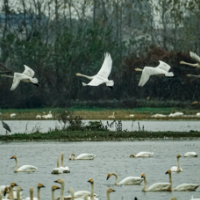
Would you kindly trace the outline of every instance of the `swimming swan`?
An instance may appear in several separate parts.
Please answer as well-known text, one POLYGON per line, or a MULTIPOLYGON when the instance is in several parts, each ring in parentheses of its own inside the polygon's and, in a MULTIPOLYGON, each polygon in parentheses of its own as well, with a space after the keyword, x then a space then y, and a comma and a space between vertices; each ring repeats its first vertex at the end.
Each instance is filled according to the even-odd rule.
POLYGON ((149 79, 151 75, 161 75, 170 76, 170 77, 174 76, 173 72, 169 72, 170 68, 171 68, 168 64, 164 62, 159 60, 159 64, 160 63, 157 67, 149 67, 147 66, 142 69, 138 68, 135 68, 135 71, 142 71, 142 73, 138 86, 144 86, 145 84, 149 79))
POLYGON ((64 167, 64 154, 62 151, 61 156, 61 167, 60 167, 63 171, 63 173, 70 173, 69 167, 68 166, 64 167))
POLYGON ((7 200, 9 196, 9 199, 14 200, 13 192, 13 188, 16 186, 18 186, 15 182, 11 182, 9 187, 6 186, 4 191, 4 195, 5 197, 8 192, 8 196, 6 198, 7 200))
POLYGON ((112 59, 109 53, 105 53, 105 58, 103 64, 101 68, 97 74, 93 76, 88 76, 83 74, 77 73, 76 72, 76 76, 81 76, 87 78, 91 80, 88 84, 84 83, 82 83, 83 86, 87 86, 88 85, 93 86, 97 86, 104 83, 107 84, 105 85, 111 88, 114 86, 114 81, 112 80, 108 80, 108 76, 110 75, 112 67, 112 59))
POLYGON ((18 163, 17 158, 14 154, 10 159, 15 159, 15 166, 14 170, 15 174, 17 172, 34 172, 37 168, 37 167, 30 165, 24 165, 19 168, 18 167, 18 163))
POLYGON ((54 195, 54 191, 58 189, 59 189, 61 188, 56 185, 53 185, 51 188, 51 192, 52 200, 55 200, 54 195))
POLYGON ((200 57, 195 53, 190 51, 190 57, 198 63, 195 63, 195 64, 184 62, 185 61, 180 61, 180 64, 183 64, 188 65, 194 67, 200 68, 200 57))
POLYGON ((60 198, 58 199, 63 200, 64 200, 64 190, 65 184, 64 179, 59 179, 53 182, 55 182, 61 184, 61 189, 60 198))
POLYGON ((94 197, 94 181, 91 177, 88 181, 91 185, 91 191, 90 198, 88 199, 93 200, 100 200, 96 197, 94 197))
MULTIPOLYGON (((45 186, 41 183, 40 182, 37 186, 37 197, 33 197, 33 200, 40 200, 41 199, 40 196, 40 190, 41 188, 45 188, 45 186)), ((30 197, 26 197, 28 198, 25 198, 25 200, 30 200, 30 197)))
POLYGON ((172 188, 172 175, 171 170, 167 170, 166 174, 169 174, 169 182, 171 185, 171 189, 169 190, 178 191, 195 191, 199 186, 199 184, 184 183, 177 186, 173 189, 172 188))
POLYGON ((134 177, 132 176, 124 178, 123 180, 118 183, 118 175, 115 173, 112 172, 108 173, 107 177, 107 181, 113 174, 115 177, 115 183, 113 184, 118 185, 139 185, 143 180, 143 178, 138 177, 134 177))
POLYGON ((159 182, 161 183, 155 183, 152 185, 147 189, 146 190, 146 185, 147 183, 145 174, 143 173, 141 176, 141 178, 144 178, 144 184, 142 190, 143 191, 145 192, 150 191, 156 192, 157 191, 170 191, 171 189, 171 184, 169 183, 165 183, 159 182))
POLYGON ((179 159, 181 156, 179 153, 177 156, 177 166, 174 166, 169 169, 173 172, 182 172, 183 171, 181 167, 180 166, 179 159))
POLYGON ((135 155, 133 154, 130 155, 130 157, 138 158, 143 157, 150 157, 155 153, 151 152, 139 152, 139 153, 135 155))
POLYGON ((200 200, 200 198, 193 198, 193 194, 191 197, 191 200, 200 200))
POLYGON ((57 157, 57 168, 54 168, 51 173, 52 174, 62 174, 63 173, 63 169, 59 167, 59 157, 57 157))
POLYGON ((16 73, 15 71, 14 76, 6 75, 4 74, 0 76, 6 77, 13 78, 13 82, 10 90, 12 90, 16 89, 16 88, 20 82, 21 81, 25 82, 29 82, 37 86, 38 86, 38 80, 37 78, 33 78, 33 77, 35 73, 31 68, 25 65, 24 64, 25 70, 24 69, 23 73, 16 73))
MULTIPOLYGON (((13 200, 19 200, 17 199, 21 200, 23 196, 23 192, 22 194, 23 189, 19 186, 18 185, 16 190, 15 191, 13 187, 13 200)), ((11 194, 9 193, 6 197, 7 199, 11 199, 11 194)))
POLYGON ((115 192, 115 190, 111 188, 108 188, 106 191, 107 200, 110 200, 110 194, 111 192, 115 192))
POLYGON ((188 152, 184 154, 184 157, 198 157, 197 153, 195 152, 188 152))
POLYGON ((75 154, 71 154, 69 158, 69 160, 93 160, 96 156, 96 155, 88 153, 82 153, 84 154, 80 154, 80 155, 76 157, 75 154))

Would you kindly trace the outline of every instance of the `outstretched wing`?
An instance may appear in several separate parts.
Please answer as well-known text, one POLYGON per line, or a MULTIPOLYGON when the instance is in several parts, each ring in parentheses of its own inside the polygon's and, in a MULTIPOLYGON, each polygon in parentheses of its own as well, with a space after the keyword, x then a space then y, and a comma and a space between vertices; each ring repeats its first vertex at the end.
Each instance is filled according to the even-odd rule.
POLYGON ((190 57, 196 61, 196 62, 200 64, 200 57, 195 53, 190 51, 190 57))
POLYGON ((112 59, 109 53, 105 53, 105 56, 103 64, 101 68, 97 74, 98 75, 104 78, 108 78, 109 74, 110 75, 112 67, 112 59))
POLYGON ((21 80, 25 80, 31 78, 25 74, 21 73, 23 74, 19 73, 14 73, 13 82, 10 90, 13 90, 17 87, 21 80))
POLYGON ((162 61, 159 60, 159 64, 160 63, 156 68, 159 68, 167 72, 169 71, 171 67, 166 63, 162 61))
POLYGON ((87 84, 85 85, 96 86, 97 86, 105 82, 104 81, 104 80, 97 76, 96 76, 87 84))
POLYGON ((144 68, 142 72, 140 80, 138 86, 142 86, 148 81, 150 76, 152 75, 156 75, 161 73, 159 72, 158 72, 156 68, 150 67, 144 67, 144 68))
POLYGON ((25 65, 24 64, 25 69, 23 73, 24 74, 30 77, 33 77, 35 73, 31 68, 25 65))

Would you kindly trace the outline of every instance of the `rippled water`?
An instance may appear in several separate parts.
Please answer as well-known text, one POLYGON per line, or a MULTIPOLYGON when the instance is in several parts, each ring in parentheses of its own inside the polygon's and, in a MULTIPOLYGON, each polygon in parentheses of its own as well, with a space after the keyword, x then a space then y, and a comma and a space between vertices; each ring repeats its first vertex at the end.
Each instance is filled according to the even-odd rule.
MULTIPOLYGON (((149 131, 178 131, 182 132, 183 131, 188 132, 192 130, 200 131, 200 125, 199 121, 188 121, 190 120, 182 121, 143 121, 132 121, 128 120, 130 121, 122 121, 122 126, 123 130, 133 131, 138 130, 139 130, 139 126, 142 129, 149 131)), ((58 121, 54 120, 37 120, 39 121, 34 120, 30 121, 22 120, 17 121, 12 120, 14 121, 5 121, 10 127, 12 131, 12 133, 10 134, 17 133, 29 133, 36 132, 34 131, 38 130, 41 132, 46 132, 51 129, 55 129, 55 127, 61 128, 63 126, 58 121)), ((5 134, 5 128, 4 130, 2 126, 0 126, 0 134, 5 134)), ((102 124, 106 125, 107 120, 102 120, 102 124)), ((114 130, 116 130, 114 126, 109 129, 114 130)), ((84 123, 88 123, 88 120, 83 120, 84 123)), ((113 121, 109 121, 109 123, 111 122, 113 121)))
MULTIPOLYGON (((118 199, 133 200, 136 195, 139 200, 160 200, 169 200, 173 195, 179 200, 189 200, 192 195, 200 198, 200 188, 193 192, 142 192, 142 185, 126 186, 117 186, 113 185, 114 181, 114 176, 107 180, 106 179, 108 172, 116 172, 121 180, 128 176, 139 176, 145 172, 149 186, 157 182, 168 182, 168 177, 165 173, 171 166, 176 165, 176 156, 179 152, 182 156, 186 151, 196 151, 199 155, 200 149, 200 141, 142 141, 140 142, 90 142, 42 143, 1 143, 0 148, 1 159, 0 166, 0 185, 8 184, 13 180, 24 189, 24 197, 29 196, 29 187, 32 186, 35 188, 34 196, 36 196, 36 186, 39 182, 43 183, 46 187, 41 189, 41 199, 51 199, 51 195, 50 188, 56 179, 61 178, 65 179, 65 195, 68 195, 69 188, 73 187, 75 191, 80 190, 90 190, 90 183, 87 182, 89 178, 94 178, 94 189, 96 193, 100 194, 100 199, 106 199, 106 189, 111 186, 117 191, 111 194, 111 200, 118 199), (52 168, 56 167, 56 158, 63 151, 65 155, 64 165, 70 168, 71 173, 67 174, 51 175, 52 168), (18 156, 18 162, 19 166, 26 164, 31 164, 37 166, 38 170, 33 173, 14 173, 14 160, 8 159, 15 154, 18 156), (93 153, 98 156, 92 161, 69 161, 68 158, 72 152, 78 155, 85 152, 89 153, 93 153), (129 158, 129 154, 141 151, 153 151, 155 155, 151 158, 129 158)), ((199 166, 199 157, 195 158, 187 158, 181 157, 179 162, 184 172, 172 174, 173 186, 174 187, 182 183, 200 183, 199 179, 200 175, 199 166)), ((61 191, 57 190, 54 196, 59 196, 61 191)))

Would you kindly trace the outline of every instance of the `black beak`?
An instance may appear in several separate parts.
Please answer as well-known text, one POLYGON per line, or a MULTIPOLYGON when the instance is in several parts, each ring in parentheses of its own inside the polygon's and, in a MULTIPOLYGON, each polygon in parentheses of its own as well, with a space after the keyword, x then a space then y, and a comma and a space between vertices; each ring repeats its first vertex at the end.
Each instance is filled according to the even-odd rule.
POLYGON ((113 89, 113 86, 107 86, 111 89, 113 89))
POLYGON ((110 179, 109 178, 108 176, 106 180, 110 179))
POLYGON ((57 181, 57 180, 53 182, 59 183, 57 181))
POLYGON ((31 83, 34 85, 38 87, 39 87, 39 84, 35 83, 31 83))
POLYGON ((168 171, 164 174, 169 174, 168 171))

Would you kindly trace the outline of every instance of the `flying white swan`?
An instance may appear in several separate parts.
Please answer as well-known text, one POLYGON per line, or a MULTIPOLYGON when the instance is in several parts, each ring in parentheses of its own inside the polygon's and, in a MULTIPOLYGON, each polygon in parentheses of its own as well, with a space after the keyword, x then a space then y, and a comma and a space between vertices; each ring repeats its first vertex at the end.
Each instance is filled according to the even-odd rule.
POLYGON ((37 78, 33 78, 33 77, 35 73, 31 68, 25 65, 24 64, 25 70, 24 69, 23 73, 16 73, 15 71, 14 76, 6 75, 4 74, 0 76, 6 77, 13 78, 13 82, 10 90, 14 90, 18 85, 20 82, 21 81, 25 82, 29 82, 37 86, 38 86, 38 80, 37 78))
POLYGON ((33 172, 38 168, 32 165, 24 165, 19 168, 18 167, 18 163, 17 158, 14 154, 10 159, 15 159, 15 165, 14 172, 33 172))
POLYGON ((64 154, 62 151, 61 156, 61 167, 60 167, 63 171, 63 173, 70 173, 69 167, 67 166, 64 167, 64 154))
MULTIPOLYGON (((33 197, 33 200, 40 200, 41 199, 40 196, 40 190, 41 188, 45 188, 45 186, 41 183, 40 182, 37 186, 37 197, 33 197)), ((31 200, 30 197, 28 197, 23 200, 31 200)))
POLYGON ((154 153, 152 152, 139 152, 139 153, 135 155, 133 154, 130 155, 130 157, 138 158, 145 157, 152 157, 154 153))
POLYGON ((200 186, 199 184, 185 183, 181 184, 177 186, 173 189, 172 188, 172 175, 171 170, 167 170, 166 174, 169 174, 169 182, 171 185, 171 186, 170 190, 177 191, 194 191, 200 186))
POLYGON ((59 167, 59 157, 57 157, 57 167, 52 170, 51 174, 62 174, 63 173, 63 169, 59 167))
POLYGON ((138 86, 144 86, 145 84, 149 79, 151 75, 163 75, 171 77, 174 76, 173 72, 169 72, 170 68, 171 68, 168 64, 164 62, 159 60, 159 64, 160 63, 157 67, 149 67, 147 66, 142 69, 138 68, 135 68, 135 71, 142 71, 142 73, 138 86))
POLYGON ((52 200, 55 200, 54 195, 54 191, 58 189, 62 189, 56 185, 53 185, 51 188, 51 194, 52 200))
POLYGON ((81 76, 87 78, 91 80, 88 84, 84 83, 82 83, 83 86, 87 86, 88 85, 93 86, 97 86, 104 83, 107 84, 105 85, 111 88, 114 86, 114 81, 112 80, 108 80, 108 76, 110 75, 112 67, 112 59, 109 53, 105 53, 105 58, 103 64, 101 68, 97 74, 93 76, 88 76, 83 74, 77 73, 76 72, 76 76, 81 76))
POLYGON ((169 169, 173 172, 182 172, 183 171, 181 167, 180 166, 179 159, 181 156, 179 153, 177 156, 177 166, 174 166, 169 169))
POLYGON ((112 172, 108 173, 107 177, 107 181, 113 174, 115 177, 115 183, 113 184, 118 185, 139 185, 143 180, 143 178, 139 177, 135 177, 133 176, 127 177, 122 180, 118 183, 118 175, 115 173, 112 172))
POLYGON ((190 57, 198 63, 195 63, 195 64, 184 62, 185 61, 180 61, 180 64, 183 64, 188 65, 194 67, 200 68, 200 57, 195 53, 190 51, 190 57))
POLYGON ((96 155, 88 153, 84 153, 80 154, 80 155, 76 157, 75 154, 71 154, 69 158, 69 160, 93 160, 96 156, 96 155))
POLYGON ((197 153, 195 152, 188 152, 184 154, 184 157, 198 157, 197 153))
POLYGON ((171 184, 169 183, 165 183, 159 182, 161 183, 155 183, 152 185, 147 189, 146 190, 146 185, 147 183, 145 174, 144 173, 140 176, 144 179, 144 184, 142 190, 142 191, 146 192, 147 191, 154 191, 152 192, 157 191, 170 191, 171 189, 171 184))

